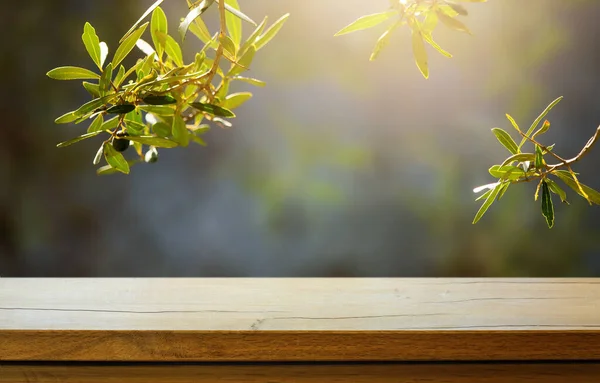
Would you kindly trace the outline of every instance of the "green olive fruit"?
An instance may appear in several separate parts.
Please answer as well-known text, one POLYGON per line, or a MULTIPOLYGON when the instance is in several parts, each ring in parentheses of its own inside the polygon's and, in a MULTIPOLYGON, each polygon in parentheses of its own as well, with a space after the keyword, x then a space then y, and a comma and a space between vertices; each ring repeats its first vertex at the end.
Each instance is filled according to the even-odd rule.
POLYGON ((122 132, 124 131, 120 130, 116 133, 116 137, 113 139, 112 144, 114 149, 118 152, 123 152, 128 149, 130 145, 130 141, 126 139, 116 138, 117 137, 125 137, 129 135, 127 132, 122 132))

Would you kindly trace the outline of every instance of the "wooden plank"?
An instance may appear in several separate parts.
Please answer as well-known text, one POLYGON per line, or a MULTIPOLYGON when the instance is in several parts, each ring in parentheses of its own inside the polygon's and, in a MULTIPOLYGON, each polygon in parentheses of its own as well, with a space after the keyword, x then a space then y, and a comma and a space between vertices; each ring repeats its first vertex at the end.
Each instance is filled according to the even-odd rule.
POLYGON ((365 364, 309 365, 116 365, 109 366, 63 365, 0 365, 0 383, 48 383, 53 382, 101 383, 108 382, 141 383, 159 382, 164 383, 228 382, 251 383, 308 383, 327 382, 380 383, 427 383, 435 382, 454 383, 563 383, 567 381, 582 383, 597 383, 600 379, 600 364, 562 363, 548 364, 470 364, 365 364))
POLYGON ((392 360, 600 360, 600 280, 587 279, 299 279, 0 279, 0 360, 157 361, 211 361, 392 360))

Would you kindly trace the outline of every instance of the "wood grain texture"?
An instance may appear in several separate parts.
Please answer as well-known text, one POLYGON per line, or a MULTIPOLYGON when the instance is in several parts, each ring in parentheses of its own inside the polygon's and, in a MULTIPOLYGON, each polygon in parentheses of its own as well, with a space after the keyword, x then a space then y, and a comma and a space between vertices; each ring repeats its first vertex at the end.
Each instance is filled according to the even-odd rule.
POLYGON ((395 364, 313 365, 137 365, 94 366, 30 365, 0 365, 0 383, 103 383, 107 382, 140 383, 160 382, 165 383, 227 382, 246 383, 315 383, 320 382, 387 383, 563 383, 567 381, 577 383, 597 383, 600 379, 600 364, 559 364, 395 364))
POLYGON ((600 360, 600 280, 587 279, 299 279, 0 279, 0 360, 112 361, 280 361, 389 360, 393 361, 428 360, 600 360))

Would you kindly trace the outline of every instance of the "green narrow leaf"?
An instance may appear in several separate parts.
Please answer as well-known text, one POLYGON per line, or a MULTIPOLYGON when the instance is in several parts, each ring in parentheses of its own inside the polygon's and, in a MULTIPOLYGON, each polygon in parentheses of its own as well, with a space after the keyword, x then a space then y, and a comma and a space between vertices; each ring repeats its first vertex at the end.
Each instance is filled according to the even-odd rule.
MULTIPOLYGON (((226 25, 228 33, 236 49, 240 47, 242 35, 242 20, 237 16, 230 12, 226 12, 226 25)), ((237 0, 225 0, 225 4, 238 11, 240 10, 240 8, 237 0)))
POLYGON ((499 200, 503 197, 505 193, 508 189, 511 184, 511 182, 505 182, 501 184, 503 185, 502 186, 498 195, 497 199, 499 200))
POLYGON ((449 16, 445 13, 442 11, 438 10, 437 15, 440 21, 449 28, 452 29, 470 34, 472 34, 470 30, 460 21, 454 18, 449 16))
MULTIPOLYGON (((129 132, 130 136, 129 137, 135 136, 139 136, 143 135, 146 128, 146 125, 140 122, 134 120, 126 119, 124 121, 126 128, 128 134, 129 132)), ((131 140, 129 141, 133 141, 135 140, 131 140)))
POLYGON ((245 21, 255 26, 257 25, 253 20, 243 13, 239 9, 234 8, 227 3, 225 3, 224 7, 228 12, 245 21))
MULTIPOLYGON (((158 7, 164 0, 158 0, 150 6, 138 20, 127 32, 121 39, 118 43, 122 43, 125 39, 129 37, 132 32, 133 34, 134 30, 136 30, 138 26, 146 17, 152 13, 154 9, 158 7)), ((115 67, 119 64, 115 63, 114 63, 114 67, 115 67)))
POLYGON ((92 113, 96 109, 109 103, 115 98, 117 97, 117 94, 110 94, 110 95, 92 100, 84 104, 79 108, 73 112, 78 118, 87 118, 88 114, 92 113))
POLYGON ((257 51, 266 45, 269 41, 273 39, 282 27, 285 22, 288 18, 290 14, 288 12, 276 21, 257 39, 255 44, 254 44, 256 52, 257 51))
POLYGON ((90 133, 91 133, 103 130, 101 129, 104 122, 104 120, 102 114, 99 114, 90 125, 88 128, 87 132, 90 133))
POLYGON ((209 8, 214 2, 214 0, 203 0, 199 5, 190 10, 184 19, 181 23, 179 27, 179 32, 182 40, 184 40, 186 34, 189 27, 192 22, 209 8))
POLYGON ((118 72, 114 79, 114 84, 118 89, 125 78, 125 69, 123 65, 120 65, 118 72))
MULTIPOLYGON (((519 132, 521 132, 521 131, 518 125, 512 116, 508 114, 506 114, 507 119, 511 122, 512 126, 519 132)), ((518 149, 520 149, 522 145, 520 145, 519 144, 518 149)))
POLYGON ((391 36, 391 32, 401 24, 397 22, 389 26, 384 32, 378 39, 370 56, 369 60, 374 61, 379 55, 382 49, 386 47, 389 43, 390 38, 391 36))
POLYGON ((165 50, 168 56, 176 65, 181 67, 184 66, 183 62, 183 58, 182 51, 180 45, 176 42, 174 38, 169 35, 165 35, 166 42, 165 45, 165 50))
POLYGON ((498 128, 493 128, 492 131, 496 137, 499 142, 511 153, 516 155, 519 151, 517 145, 509 133, 508 133, 502 129, 498 128))
POLYGON ((88 82, 84 82, 86 81, 82 82, 83 87, 84 87, 92 97, 96 98, 100 97, 99 90, 99 84, 95 84, 88 82))
MULTIPOLYGON (((536 128, 537 126, 545 117, 555 105, 556 105, 562 100, 563 96, 560 96, 549 104, 545 109, 534 121, 526 133, 526 136, 530 136, 536 128)), ((518 147, 521 148, 526 141, 526 137, 523 137, 518 147)))
POLYGON ((227 109, 234 109, 240 106, 247 101, 252 97, 252 93, 248 92, 240 92, 236 93, 233 93, 226 96, 222 106, 227 109))
POLYGON ((96 136, 100 133, 102 132, 98 131, 97 132, 87 133, 67 141, 59 143, 57 146, 59 148, 65 147, 89 138, 96 136))
POLYGON ((236 52, 237 50, 236 45, 232 39, 228 36, 227 37, 226 35, 219 38, 219 41, 225 51, 225 52, 229 53, 232 57, 236 57, 236 52))
POLYGON ((120 118, 120 116, 116 116, 104 122, 103 123, 100 129, 103 131, 111 130, 116 128, 119 124, 120 118))
POLYGON ((536 169, 543 169, 545 166, 545 162, 544 162, 542 150, 539 145, 535 145, 535 154, 534 165, 536 169))
POLYGON ((549 130, 550 126, 550 123, 547 119, 543 124, 541 128, 536 131, 531 137, 532 139, 539 135, 543 134, 549 130))
POLYGON ((84 31, 82 36, 82 40, 88 53, 94 62, 101 71, 102 69, 102 58, 100 45, 100 41, 97 35, 95 30, 89 22, 86 22, 84 26, 84 31))
POLYGON ((338 36, 349 33, 370 28, 375 26, 383 22, 393 16, 399 13, 395 10, 389 10, 389 11, 363 16, 359 18, 336 33, 334 36, 338 36))
POLYGON ((131 141, 146 145, 164 148, 174 148, 179 145, 177 142, 160 137, 152 136, 130 136, 127 138, 131 141))
POLYGON ((118 66, 121 62, 131 51, 135 46, 137 41, 141 36, 143 34, 149 23, 147 22, 142 25, 132 33, 125 38, 119 46, 116 51, 112 61, 113 67, 118 66))
POLYGON ((516 161, 521 162, 530 161, 534 161, 535 157, 536 156, 532 153, 518 153, 507 158, 501 165, 502 166, 509 164, 516 161))
POLYGON ((65 66, 63 67, 59 67, 47 72, 47 76, 53 79, 58 80, 78 80, 99 79, 101 76, 87 69, 78 67, 70 66, 65 66))
POLYGON ((568 204, 566 192, 555 182, 552 179, 546 178, 546 183, 547 183, 550 190, 552 192, 558 195, 561 201, 561 202, 566 203, 568 204))
POLYGON ((175 114, 175 110, 172 106, 164 105, 140 105, 139 104, 138 109, 151 113, 157 116, 172 116, 175 114))
POLYGON ((99 92, 101 97, 103 97, 110 93, 112 85, 112 76, 113 70, 112 63, 109 63, 103 72, 99 82, 99 92))
POLYGON ((189 144, 190 135, 187 129, 186 124, 182 117, 176 114, 173 119, 172 132, 173 140, 183 147, 187 147, 189 144))
POLYGON ((575 181, 572 174, 570 172, 562 170, 555 170, 551 173, 556 176, 577 193, 584 198, 589 199, 590 202, 600 205, 600 193, 597 191, 582 183, 575 181), (585 194, 586 194, 588 198, 582 193, 582 189, 585 194), (581 190, 578 185, 578 183, 581 187, 581 190))
POLYGON ((417 66, 425 79, 429 78, 428 58, 421 32, 418 30, 413 29, 412 34, 412 45, 414 58, 417 66))
POLYGON ((105 158, 107 162, 112 168, 125 174, 129 174, 130 170, 129 165, 127 161, 124 157, 123 154, 115 150, 112 145, 109 144, 104 146, 104 152, 105 158))
POLYGON ((231 111, 225 108, 214 105, 198 102, 194 102, 189 104, 191 106, 199 110, 210 114, 216 116, 228 118, 234 118, 235 114, 231 111))
POLYGON ((542 196, 541 200, 542 210, 542 214, 546 219, 547 224, 549 228, 552 228, 554 224, 554 210, 550 192, 547 184, 545 180, 542 183, 542 196))
POLYGON ((426 41, 435 49, 441 54, 446 57, 451 58, 453 54, 451 54, 445 50, 438 44, 434 41, 432 35, 429 33, 422 32, 422 35, 425 41, 426 41))
POLYGON ((168 35, 168 21, 164 12, 161 7, 157 7, 152 13, 151 22, 151 35, 155 49, 157 53, 159 60, 162 60, 162 56, 164 52, 165 48, 165 39, 160 36, 168 35))
POLYGON ((171 136, 172 132, 171 126, 170 126, 164 122, 160 121, 159 121, 153 125, 152 126, 152 131, 158 136, 164 138, 171 136))
POLYGON ((268 18, 266 15, 265 17, 261 23, 259 24, 248 38, 241 46, 238 52, 238 54, 241 58, 247 50, 249 46, 255 44, 257 40, 263 32, 264 28, 265 28, 268 18))
POLYGON ((495 200, 500 191, 502 187, 502 183, 498 183, 491 191, 490 193, 476 214, 474 220, 473 219, 473 224, 477 223, 483 216, 495 200))
POLYGON ((469 15, 468 14, 468 12, 462 5, 451 3, 448 2, 447 5, 451 7, 454 11, 460 15, 465 16, 469 15))
POLYGON ((493 177, 505 180, 517 180, 525 176, 524 170, 518 167, 514 166, 507 165, 503 166, 493 165, 489 170, 489 172, 493 177))
POLYGON ((231 79, 241 81, 255 86, 262 87, 266 86, 266 83, 263 81, 257 79, 239 76, 235 76, 231 79))
POLYGON ((78 119, 78 116, 74 113, 76 112, 69 112, 55 119, 55 123, 58 124, 63 124, 72 122, 78 119))
POLYGON ((232 64, 232 67, 228 73, 226 77, 231 77, 237 75, 246 70, 245 68, 249 68, 251 64, 256 52, 256 48, 252 44, 247 50, 243 56, 238 60, 239 65, 232 64))

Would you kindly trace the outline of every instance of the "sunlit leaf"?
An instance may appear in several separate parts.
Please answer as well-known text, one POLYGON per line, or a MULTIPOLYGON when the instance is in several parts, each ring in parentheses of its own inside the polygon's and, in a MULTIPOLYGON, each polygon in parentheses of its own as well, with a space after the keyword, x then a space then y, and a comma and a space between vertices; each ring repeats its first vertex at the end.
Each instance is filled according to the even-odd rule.
POLYGON ((160 36, 168 35, 168 21, 164 12, 161 7, 157 7, 152 13, 150 28, 151 26, 151 35, 154 46, 158 56, 159 60, 162 60, 162 56, 164 52, 165 48, 165 39, 160 36))
POLYGON ((175 110, 173 107, 165 105, 140 105, 139 104, 138 109, 151 113, 158 116, 173 116, 175 112, 175 110))
POLYGON ((429 77, 428 58, 421 32, 418 30, 413 29, 412 34, 412 45, 414 58, 418 68, 422 74, 426 79, 429 77))
POLYGON ((454 18, 449 16, 445 13, 442 11, 438 10, 437 15, 440 21, 445 25, 451 29, 452 29, 470 34, 472 34, 470 30, 460 21, 454 18))
POLYGON ((182 51, 180 45, 176 42, 174 38, 169 35, 165 35, 165 50, 168 56, 176 65, 180 67, 184 65, 182 51))
POLYGON ((256 48, 252 44, 247 50, 243 56, 238 60, 239 65, 233 65, 231 69, 227 75, 229 77, 237 75, 246 70, 251 64, 256 52, 256 48))
POLYGON ((507 165, 503 166, 493 165, 489 170, 489 172, 493 177, 506 180, 517 180, 525 176, 524 170, 519 167, 507 165))
MULTIPOLYGON (((242 20, 237 16, 230 12, 227 12, 225 16, 226 16, 226 25, 229 36, 230 36, 235 48, 233 51, 234 56, 236 51, 240 47, 242 35, 242 20)), ((237 0, 225 0, 225 4, 239 12, 240 8, 237 0)))
POLYGON ((398 12, 395 10, 389 10, 389 11, 373 14, 363 16, 353 22, 340 30, 333 36, 338 36, 349 33, 366 29, 376 26, 393 16, 398 15, 398 12))
POLYGON ((518 151, 517 145, 509 133, 508 133, 502 129, 498 128, 493 128, 492 131, 498 140, 509 152, 513 154, 517 154, 519 150, 518 151))
POLYGON ((150 95, 143 98, 144 102, 150 105, 163 105, 176 104, 177 100, 171 96, 167 95, 150 95))
POLYGON ((112 78, 113 68, 112 63, 109 63, 103 72, 99 82, 99 92, 101 97, 105 96, 110 92, 112 84, 112 78))
POLYGON ((95 30, 89 22, 86 22, 84 26, 84 31, 82 36, 82 40, 88 53, 94 62, 101 71, 102 68, 102 61, 101 54, 100 41, 97 35, 95 30))
POLYGON ((543 158, 543 155, 542 150, 539 145, 535 145, 535 152, 534 165, 536 169, 543 169, 545 166, 545 162, 543 158))
POLYGON ((388 45, 391 36, 391 32, 399 26, 399 23, 395 23, 390 25, 378 39, 374 47, 369 59, 370 61, 374 61, 379 55, 382 49, 388 45))
POLYGON ((273 39, 282 27, 285 22, 291 14, 287 13, 280 18, 271 25, 256 41, 253 45, 257 51, 266 45, 269 41, 273 39))
POLYGON ((509 164, 516 161, 521 162, 530 161, 534 161, 535 157, 536 156, 532 153, 518 153, 507 158, 501 165, 502 166, 509 164))
MULTIPOLYGON (((140 23, 161 4, 164 0, 157 0, 156 2, 151 5, 131 28, 125 34, 118 43, 121 43, 133 33, 137 28, 140 23)), ((119 64, 115 63, 114 63, 115 68, 119 64)))
POLYGON ((490 193, 476 214, 472 224, 474 224, 478 222, 493 203, 494 202, 502 187, 502 183, 498 183, 490 193))
POLYGON ((566 192, 555 182, 551 179, 550 178, 546 178, 546 182, 551 192, 552 192, 558 195, 561 200, 561 202, 566 203, 568 204, 566 192))
POLYGON ((137 41, 141 36, 143 34, 149 23, 147 22, 143 24, 137 29, 122 41, 116 51, 112 61, 113 67, 118 66, 121 62, 131 51, 135 46, 137 41))
POLYGON ((231 79, 241 81, 255 86, 262 87, 266 86, 266 83, 263 81, 257 79, 239 76, 235 76, 231 79))
POLYGON ((252 93, 248 92, 239 92, 237 93, 232 93, 226 96, 222 106, 228 109, 234 109, 240 106, 247 101, 252 97, 252 93))
POLYGON ((53 79, 58 80, 78 80, 97 79, 101 76, 87 69, 78 67, 70 66, 65 66, 52 69, 51 71, 47 72, 47 76, 53 79))
POLYGON ((197 6, 190 10, 184 19, 181 23, 179 27, 179 32, 182 40, 184 40, 186 34, 189 27, 192 22, 209 8, 214 2, 214 0, 203 0, 197 6))
MULTIPOLYGON (((562 100, 563 96, 560 96, 549 104, 545 109, 534 121, 528 130, 525 135, 529 137, 534 131, 538 125, 545 117, 555 105, 556 105, 562 100)), ((518 147, 521 148, 526 141, 526 137, 523 137, 518 147)))
POLYGON ((239 8, 237 9, 233 7, 228 3, 225 3, 224 8, 225 6, 225 10, 234 15, 240 19, 245 21, 255 26, 257 25, 253 20, 239 10, 239 8))
POLYGON ((91 133, 103 130, 101 129, 104 122, 104 120, 102 114, 99 114, 93 121, 88 128, 87 132, 90 133, 91 133))
POLYGON ((104 150, 104 155, 107 162, 110 166, 116 170, 129 175, 130 169, 129 165, 127 161, 124 157, 123 154, 114 149, 112 145, 105 145, 104 150))
POLYGON ((97 132, 87 133, 67 141, 59 143, 57 146, 59 148, 65 147, 89 138, 96 136, 100 133, 102 132, 98 131, 97 132))
POLYGON ((178 146, 178 143, 168 139, 160 137, 152 136, 130 136, 127 138, 131 141, 138 142, 145 145, 151 145, 156 147, 167 148, 173 148, 178 146))
POLYGON ((589 201, 595 204, 600 204, 600 193, 586 185, 579 182, 576 182, 573 176, 570 172, 562 170, 555 170, 551 173, 561 179, 564 183, 584 198, 588 197, 589 201), (581 187, 581 190, 578 185, 578 183, 581 187))
POLYGON ((185 123, 182 117, 178 115, 173 117, 172 134, 173 140, 183 147, 187 147, 189 144, 190 135, 185 123))

